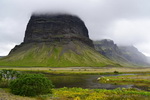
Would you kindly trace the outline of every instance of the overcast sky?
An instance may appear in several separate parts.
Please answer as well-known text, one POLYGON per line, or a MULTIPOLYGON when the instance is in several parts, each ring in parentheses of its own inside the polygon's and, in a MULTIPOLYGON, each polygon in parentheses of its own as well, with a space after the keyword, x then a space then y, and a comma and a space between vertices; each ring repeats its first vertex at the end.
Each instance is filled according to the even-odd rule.
POLYGON ((25 32, 26 26, 30 17, 32 12, 40 12, 61 13, 68 13, 76 15, 80 17, 85 23, 89 31, 90 38, 93 40, 98 40, 103 39, 105 38, 114 40, 114 42, 120 45, 133 45, 139 49, 139 51, 143 52, 145 55, 150 56, 150 0, 0 0, 0 56, 2 56, 7 55, 12 48, 16 45, 20 44, 23 40, 25 32))

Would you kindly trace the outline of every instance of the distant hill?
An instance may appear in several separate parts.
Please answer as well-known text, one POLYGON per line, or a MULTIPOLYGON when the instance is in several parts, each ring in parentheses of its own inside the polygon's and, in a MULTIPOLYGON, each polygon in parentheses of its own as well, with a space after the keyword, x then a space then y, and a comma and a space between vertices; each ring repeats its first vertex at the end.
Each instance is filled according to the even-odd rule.
POLYGON ((117 46, 117 44, 115 44, 112 40, 106 39, 98 41, 94 41, 94 45, 96 50, 101 54, 112 60, 117 62, 123 65, 127 65, 131 66, 129 65, 141 66, 145 66, 149 65, 148 62, 148 60, 146 56, 140 52, 139 53, 138 49, 133 46, 117 46))
POLYGON ((94 41, 94 45, 96 50, 106 57, 117 62, 121 62, 119 61, 123 62, 128 61, 122 56, 122 52, 121 51, 116 44, 113 44, 115 43, 111 40, 106 39, 99 41, 94 41))

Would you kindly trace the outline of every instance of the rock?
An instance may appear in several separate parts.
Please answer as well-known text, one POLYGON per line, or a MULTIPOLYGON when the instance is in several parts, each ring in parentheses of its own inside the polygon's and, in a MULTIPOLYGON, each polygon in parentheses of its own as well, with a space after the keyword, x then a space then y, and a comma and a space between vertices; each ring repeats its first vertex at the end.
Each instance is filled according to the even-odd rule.
POLYGON ((121 53, 121 52, 118 47, 113 41, 108 39, 103 39, 105 40, 95 41, 94 42, 95 49, 108 58, 115 57, 122 54, 121 53))
POLYGON ((98 77, 100 78, 97 78, 97 82, 98 81, 102 78, 98 77))
POLYGON ((97 78, 97 82, 98 81, 106 78, 103 76, 101 76, 97 78))
POLYGON ((26 29, 25 34, 24 43, 37 42, 54 42, 58 41, 59 42, 63 42, 67 43, 74 40, 77 40, 87 44, 88 45, 92 47, 94 47, 92 41, 89 39, 88 30, 85 25, 84 23, 79 17, 71 15, 65 14, 55 14, 51 15, 47 14, 39 15, 33 14, 30 19, 26 29))

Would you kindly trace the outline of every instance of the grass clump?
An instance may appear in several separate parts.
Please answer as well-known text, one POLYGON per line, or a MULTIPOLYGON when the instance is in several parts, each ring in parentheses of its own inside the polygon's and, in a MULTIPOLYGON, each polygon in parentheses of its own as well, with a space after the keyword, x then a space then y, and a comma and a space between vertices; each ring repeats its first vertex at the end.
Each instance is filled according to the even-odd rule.
POLYGON ((53 88, 52 82, 41 74, 23 74, 19 76, 20 77, 10 82, 10 89, 13 94, 24 96, 33 96, 45 94, 52 93, 51 89, 53 88))
POLYGON ((114 71, 115 74, 119 74, 119 71, 114 71))

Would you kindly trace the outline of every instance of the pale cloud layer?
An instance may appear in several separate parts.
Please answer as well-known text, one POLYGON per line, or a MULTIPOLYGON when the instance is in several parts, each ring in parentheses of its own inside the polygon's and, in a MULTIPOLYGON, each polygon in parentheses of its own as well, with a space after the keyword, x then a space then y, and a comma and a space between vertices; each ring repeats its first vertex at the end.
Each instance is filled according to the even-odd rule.
POLYGON ((17 44, 20 44, 23 40, 26 26, 30 17, 32 13, 33 12, 42 13, 40 12, 59 13, 70 13, 79 16, 85 23, 88 28, 90 37, 91 39, 96 40, 107 38, 114 40, 115 43, 123 45, 132 45, 136 46, 139 50, 145 54, 150 56, 150 35, 149 37, 150 29, 150 0, 0 0, 0 55, 7 55, 12 48, 17 44))

